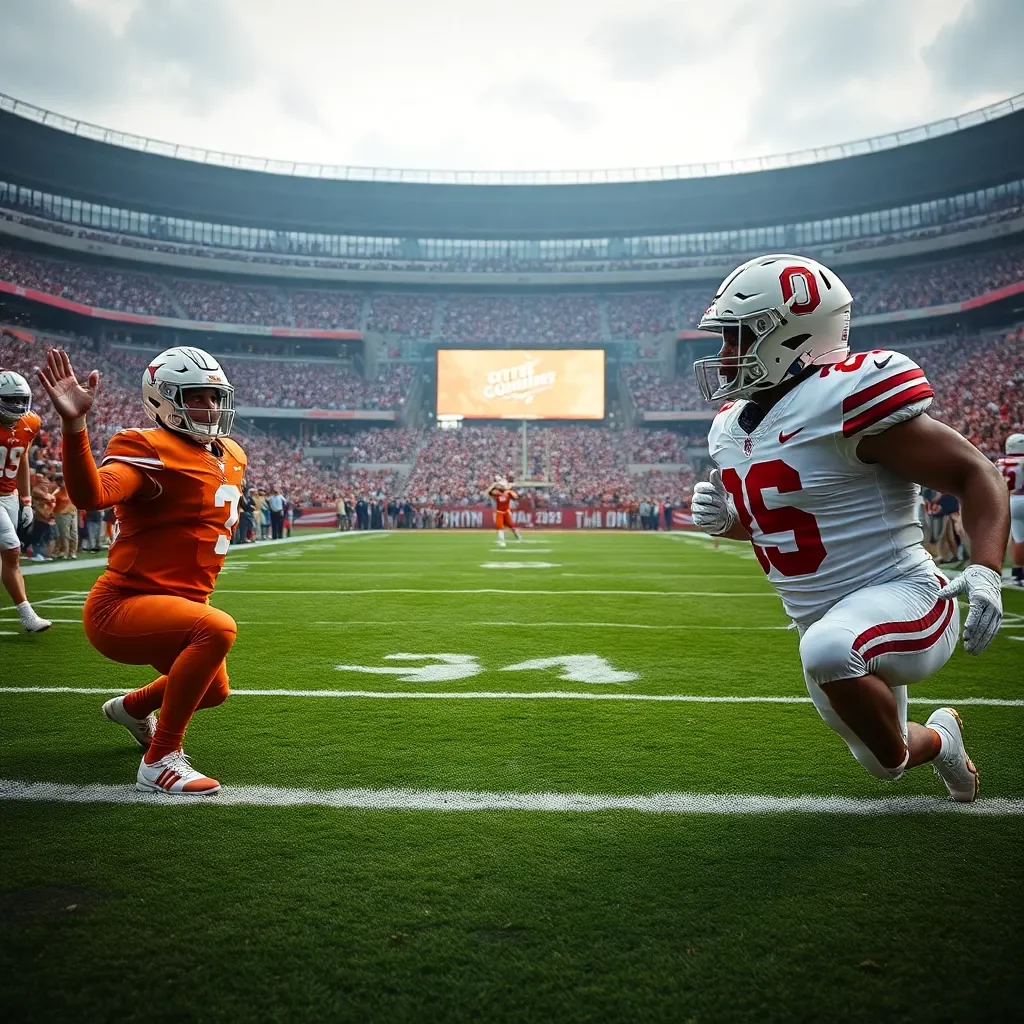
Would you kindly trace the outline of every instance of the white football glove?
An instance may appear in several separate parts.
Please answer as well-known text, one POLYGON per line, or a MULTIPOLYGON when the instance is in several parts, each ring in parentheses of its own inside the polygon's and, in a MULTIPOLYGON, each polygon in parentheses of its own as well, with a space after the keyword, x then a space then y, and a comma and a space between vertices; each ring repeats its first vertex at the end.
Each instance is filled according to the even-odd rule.
POLYGON ((969 611, 963 627, 963 647, 968 654, 979 655, 984 651, 999 629, 1002 617, 1001 576, 987 567, 977 564, 971 564, 957 577, 939 592, 939 598, 952 599, 965 592, 969 603, 969 611))
POLYGON ((28 530, 32 525, 34 521, 34 512, 31 504, 22 504, 19 509, 17 529, 20 531, 28 530))
POLYGON ((716 469, 711 472, 709 482, 700 482, 695 485, 691 501, 691 513, 694 525, 710 535, 721 535, 727 533, 735 523, 737 518, 736 512, 731 503, 722 480, 720 471, 716 469))

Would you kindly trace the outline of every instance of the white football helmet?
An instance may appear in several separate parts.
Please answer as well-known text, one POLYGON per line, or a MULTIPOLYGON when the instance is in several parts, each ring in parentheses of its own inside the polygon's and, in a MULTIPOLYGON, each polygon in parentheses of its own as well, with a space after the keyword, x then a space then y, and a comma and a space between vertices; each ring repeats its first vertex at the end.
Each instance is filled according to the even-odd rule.
POLYGON ((1024 455, 1024 433, 1013 433, 1007 438, 1005 444, 1005 451, 1006 455, 1024 455))
POLYGON ((697 382, 706 401, 749 397, 753 392, 773 387, 808 366, 843 361, 849 354, 849 330, 852 296, 840 278, 811 258, 782 254, 763 255, 741 265, 724 280, 698 326, 700 330, 722 334, 722 347, 716 356, 700 359, 694 365, 697 382))
POLYGON ((232 387, 218 362, 205 351, 192 347, 176 347, 166 350, 156 357, 144 372, 142 381, 143 403, 147 415, 161 426, 203 442, 230 434, 234 416, 232 387), (210 414, 210 422, 197 422, 184 402, 187 391, 198 389, 215 389, 220 396, 216 419, 210 414))
POLYGON ((0 370, 0 423, 10 426, 17 422, 24 414, 30 411, 32 395, 28 382, 21 374, 8 370, 0 370))
POLYGON ((509 489, 509 483, 502 475, 496 475, 491 488, 497 487, 505 490, 509 489))

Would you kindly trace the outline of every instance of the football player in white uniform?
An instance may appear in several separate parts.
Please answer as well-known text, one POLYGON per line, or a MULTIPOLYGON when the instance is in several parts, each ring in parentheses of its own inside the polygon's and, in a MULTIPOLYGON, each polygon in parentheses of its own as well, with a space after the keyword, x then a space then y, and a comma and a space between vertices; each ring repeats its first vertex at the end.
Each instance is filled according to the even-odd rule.
POLYGON ((1012 577, 1015 584, 1024 588, 1024 433, 1013 433, 1007 439, 1005 445, 1005 455, 996 460, 996 465, 1006 480, 1010 496, 1012 577))
POLYGON ((935 711, 924 726, 907 721, 907 685, 930 677, 944 665, 955 648, 960 626, 956 595, 964 593, 969 601, 963 644, 969 654, 981 654, 998 630, 1001 619, 1001 566, 1010 524, 1005 483, 993 465, 958 433, 925 414, 934 393, 921 368, 903 354, 884 350, 850 356, 848 340, 852 296, 837 275, 811 259, 788 255, 765 255, 743 264, 724 280, 699 326, 722 336, 720 353, 694 364, 698 382, 707 400, 727 400, 710 429, 711 481, 696 484, 692 502, 693 523, 709 534, 748 540, 798 630, 805 682, 821 718, 845 740, 857 761, 876 777, 895 780, 908 768, 932 762, 953 800, 969 802, 978 794, 977 773, 964 748, 960 718, 951 707, 935 711), (952 584, 940 577, 924 547, 917 513, 919 483, 958 497, 974 561, 952 584))

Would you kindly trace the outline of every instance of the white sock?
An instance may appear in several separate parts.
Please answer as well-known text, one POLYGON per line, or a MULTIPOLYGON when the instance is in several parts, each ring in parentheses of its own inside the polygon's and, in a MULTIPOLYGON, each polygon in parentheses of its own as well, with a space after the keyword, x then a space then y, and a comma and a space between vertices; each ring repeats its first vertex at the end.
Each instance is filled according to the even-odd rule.
POLYGON ((498 537, 498 542, 502 545, 505 541, 504 534, 504 530, 500 529, 497 531, 498 537))
POLYGON ((27 600, 15 606, 18 612, 20 617, 23 621, 32 616, 34 612, 29 602, 27 600))

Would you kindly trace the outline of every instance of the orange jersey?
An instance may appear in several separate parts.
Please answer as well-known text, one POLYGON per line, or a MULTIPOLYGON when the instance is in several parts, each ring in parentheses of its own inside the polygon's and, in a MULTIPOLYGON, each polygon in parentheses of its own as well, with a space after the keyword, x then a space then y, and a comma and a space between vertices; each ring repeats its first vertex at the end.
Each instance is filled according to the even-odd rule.
POLYGON ((23 415, 11 426, 0 424, 0 495, 12 494, 17 491, 17 481, 18 469, 22 459, 39 432, 41 424, 40 417, 34 412, 29 411, 23 415))
POLYGON ((144 472, 159 489, 155 497, 134 497, 115 505, 116 538, 110 549, 106 577, 107 582, 121 589, 154 594, 168 594, 206 602, 222 567, 238 517, 241 486, 247 461, 243 449, 230 438, 218 438, 219 454, 164 428, 122 430, 109 441, 102 465, 120 461, 144 472))
POLYGON ((518 494, 514 491, 510 489, 508 490, 500 490, 492 491, 491 494, 495 502, 497 512, 507 513, 510 509, 511 501, 518 501, 518 494))

